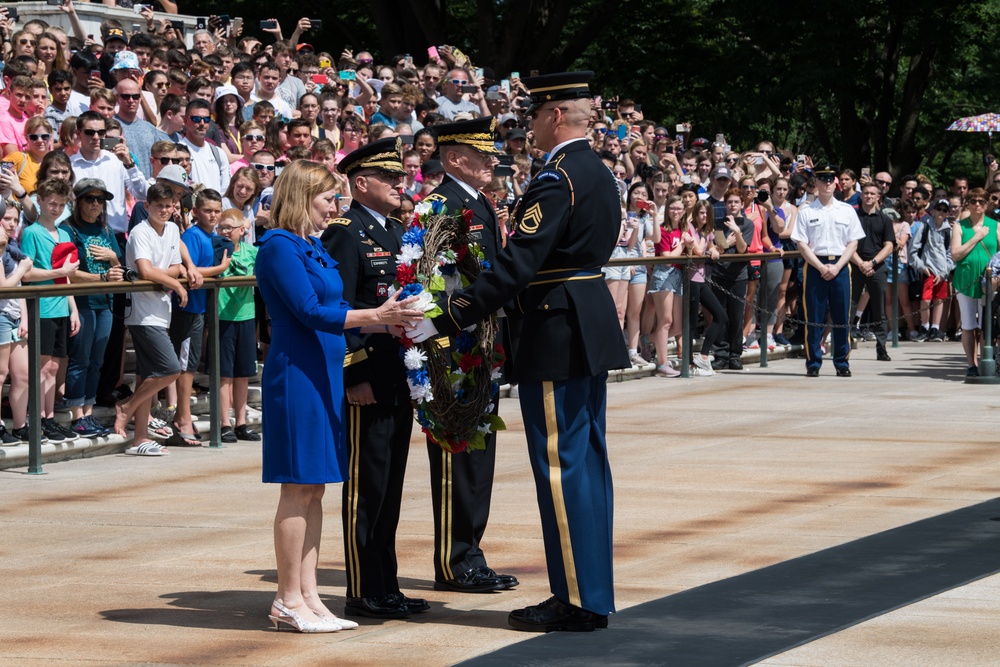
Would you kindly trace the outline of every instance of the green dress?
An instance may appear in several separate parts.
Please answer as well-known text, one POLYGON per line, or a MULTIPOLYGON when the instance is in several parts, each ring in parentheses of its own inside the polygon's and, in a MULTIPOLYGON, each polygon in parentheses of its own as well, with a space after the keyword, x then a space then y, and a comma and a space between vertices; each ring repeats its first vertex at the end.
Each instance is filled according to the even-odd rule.
MULTIPOLYGON (((984 217, 984 225, 990 230, 985 238, 974 246, 968 255, 956 263, 953 284, 957 291, 971 298, 980 299, 984 294, 982 278, 992 256, 997 253, 997 230, 998 222, 988 217, 984 217)), ((973 224, 969 217, 958 221, 961 228, 961 241, 963 245, 975 236, 973 224)))

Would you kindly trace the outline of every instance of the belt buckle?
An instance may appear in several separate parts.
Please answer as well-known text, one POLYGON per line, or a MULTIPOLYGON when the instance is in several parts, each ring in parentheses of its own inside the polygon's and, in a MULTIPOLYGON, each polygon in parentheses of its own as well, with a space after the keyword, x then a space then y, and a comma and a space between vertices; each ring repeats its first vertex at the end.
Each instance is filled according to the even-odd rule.
POLYGON ((837 259, 836 256, 831 256, 833 255, 827 257, 828 262, 829 261, 834 261, 837 259))

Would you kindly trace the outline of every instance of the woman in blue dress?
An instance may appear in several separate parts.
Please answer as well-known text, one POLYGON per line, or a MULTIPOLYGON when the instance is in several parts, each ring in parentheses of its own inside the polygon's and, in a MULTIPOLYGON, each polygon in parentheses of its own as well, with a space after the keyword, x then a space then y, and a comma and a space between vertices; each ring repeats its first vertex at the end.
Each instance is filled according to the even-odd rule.
POLYGON ((271 317, 272 342, 262 377, 263 407, 263 481, 282 484, 274 526, 274 536, 279 588, 269 616, 277 629, 282 622, 301 632, 332 632, 358 625, 335 616, 322 602, 317 591, 317 566, 322 524, 322 498, 327 483, 344 481, 348 477, 343 415, 344 330, 381 331, 422 319, 424 313, 409 308, 415 297, 401 301, 394 297, 376 309, 352 310, 342 298, 342 285, 335 262, 312 235, 322 231, 336 212, 337 182, 324 166, 306 161, 294 161, 275 184, 271 219, 274 227, 261 238, 255 269, 260 290, 271 317))

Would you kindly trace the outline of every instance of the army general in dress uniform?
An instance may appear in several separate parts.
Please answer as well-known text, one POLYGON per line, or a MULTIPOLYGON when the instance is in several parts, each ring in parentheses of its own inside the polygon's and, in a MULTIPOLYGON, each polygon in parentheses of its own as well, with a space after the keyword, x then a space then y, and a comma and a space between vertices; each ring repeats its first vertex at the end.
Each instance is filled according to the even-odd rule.
MULTIPOLYGON (((345 483, 342 509, 347 570, 346 615, 397 619, 430 608, 425 600, 403 597, 398 586, 395 543, 413 416, 399 341, 388 332, 362 335, 345 331, 347 351, 344 364, 344 385, 348 402, 347 423, 350 479, 345 483)), ((344 157, 337 168, 349 178, 353 201, 347 214, 330 222, 320 239, 333 259, 337 261, 344 287, 343 297, 352 308, 376 308, 387 300, 395 279, 396 254, 400 253, 404 224, 388 215, 400 205, 399 185, 405 173, 401 164, 399 138, 387 138, 364 146, 344 157)))
MULTIPOLYGON (((497 573, 488 566, 480 544, 486 528, 489 515, 496 456, 496 433, 490 432, 486 437, 486 450, 453 454, 427 439, 435 533, 434 563, 435 573, 435 589, 474 593, 485 593, 514 587, 519 583, 514 576, 497 573)), ((495 143, 497 122, 495 116, 434 126, 441 160, 446 175, 442 183, 424 201, 431 203, 439 200, 450 215, 460 215, 466 208, 474 212, 469 227, 469 236, 480 245, 487 261, 492 265, 503 246, 497 214, 480 190, 490 185, 499 153, 495 143)), ((504 322, 501 318, 498 340, 503 340, 504 322)))
POLYGON ((614 611, 612 555, 612 483, 605 436, 607 370, 630 366, 613 301, 600 272, 616 245, 620 224, 620 197, 612 175, 584 139, 592 106, 588 87, 591 71, 532 77, 524 82, 531 92, 529 110, 536 143, 550 154, 544 167, 531 182, 514 213, 514 230, 492 267, 480 275, 471 287, 452 294, 441 305, 445 314, 422 322, 410 333, 418 341, 443 333, 450 335, 504 307, 508 314, 523 316, 522 338, 513 362, 519 379, 519 394, 542 524, 551 598, 539 604, 512 612, 507 620, 513 628, 529 631, 586 630, 607 626, 607 613, 614 611))

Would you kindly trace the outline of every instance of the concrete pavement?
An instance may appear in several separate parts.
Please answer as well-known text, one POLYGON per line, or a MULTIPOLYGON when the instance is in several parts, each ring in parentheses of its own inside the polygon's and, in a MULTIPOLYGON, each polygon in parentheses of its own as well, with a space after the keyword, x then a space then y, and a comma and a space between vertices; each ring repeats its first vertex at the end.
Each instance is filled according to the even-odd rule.
MULTIPOLYGON (((406 593, 430 599, 433 609, 408 621, 369 622, 349 632, 309 636, 268 630, 266 615, 275 582, 270 530, 278 489, 260 484, 260 447, 244 442, 218 451, 174 449, 171 457, 146 459, 117 455, 47 464, 44 477, 24 476, 22 468, 0 472, 0 555, 3 565, 3 620, 0 624, 0 665, 448 665, 470 660, 484 664, 523 664, 544 658, 554 664, 738 664, 763 660, 766 665, 996 665, 1000 647, 1000 537, 992 533, 1000 524, 983 520, 1000 490, 996 428, 1000 398, 995 387, 965 385, 959 344, 925 344, 892 349, 893 363, 876 362, 870 345, 852 353, 853 379, 836 378, 829 362, 818 379, 805 378, 802 360, 776 360, 770 367, 689 380, 651 378, 609 385, 609 441, 616 486, 616 581, 619 611, 608 630, 587 635, 533 637, 506 629, 507 611, 548 597, 540 532, 517 405, 506 398, 500 407, 510 429, 500 435, 492 517, 484 546, 493 568, 519 576, 520 588, 491 596, 433 592, 431 521, 425 448, 417 436, 412 442, 399 535, 400 574, 406 593), (830 562, 808 576, 838 582, 856 569, 836 566, 841 552, 862 571, 880 572, 879 551, 866 544, 902 544, 895 535, 915 536, 925 520, 942 536, 953 525, 971 537, 960 545, 948 540, 922 560, 887 566, 887 575, 955 561, 970 577, 909 579, 928 584, 909 593, 905 579, 891 591, 895 605, 874 615, 852 609, 853 588, 827 587, 822 594, 841 614, 839 625, 803 632, 807 618, 768 616, 784 603, 767 595, 808 590, 801 565, 830 562), (696 633, 667 632, 711 602, 726 601, 727 590, 754 590, 743 616, 704 613, 696 633), (740 662, 712 662, 705 637, 719 637, 742 651, 740 662), (603 654, 643 627, 647 643, 615 658, 603 654), (763 634, 773 638, 768 652, 747 647, 763 634), (683 611, 672 623, 665 610, 683 611)), ((339 486, 328 487, 320 581, 332 609, 342 609, 344 584, 339 486)))

